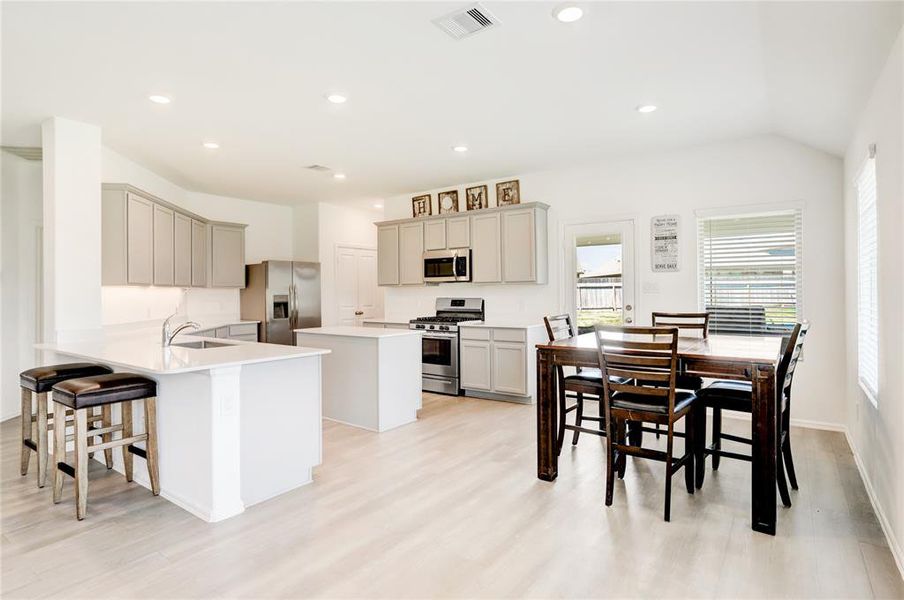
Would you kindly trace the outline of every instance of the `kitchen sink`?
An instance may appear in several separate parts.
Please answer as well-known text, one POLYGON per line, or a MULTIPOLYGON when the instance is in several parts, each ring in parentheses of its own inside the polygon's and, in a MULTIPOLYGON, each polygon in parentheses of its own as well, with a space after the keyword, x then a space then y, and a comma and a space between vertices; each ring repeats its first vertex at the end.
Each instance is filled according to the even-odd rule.
POLYGON ((234 346, 235 344, 204 340, 197 340, 199 341, 177 342, 173 342, 170 346, 175 346, 194 349, 206 349, 230 346, 234 346))

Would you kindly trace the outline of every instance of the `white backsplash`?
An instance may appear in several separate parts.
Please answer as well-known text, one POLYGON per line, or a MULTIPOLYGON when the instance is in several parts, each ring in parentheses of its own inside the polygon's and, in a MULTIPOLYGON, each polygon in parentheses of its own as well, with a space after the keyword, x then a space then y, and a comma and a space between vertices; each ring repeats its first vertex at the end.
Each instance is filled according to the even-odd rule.
POLYGON ((103 322, 105 329, 121 330, 133 325, 139 329, 152 324, 158 324, 175 312, 185 320, 191 319, 201 322, 223 322, 238 319, 240 314, 239 289, 177 288, 145 286, 104 286, 102 290, 103 322))

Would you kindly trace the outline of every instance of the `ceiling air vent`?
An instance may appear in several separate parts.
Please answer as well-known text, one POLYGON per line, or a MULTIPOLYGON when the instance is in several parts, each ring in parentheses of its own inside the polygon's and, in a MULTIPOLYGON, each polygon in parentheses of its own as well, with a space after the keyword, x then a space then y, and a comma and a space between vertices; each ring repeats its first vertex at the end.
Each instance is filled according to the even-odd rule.
POLYGON ((453 12, 433 20, 432 22, 454 39, 459 40, 501 24, 497 18, 484 7, 478 3, 453 12))
POLYGON ((306 166, 305 169, 317 172, 328 172, 332 170, 328 167, 317 164, 311 164, 313 165, 306 166))

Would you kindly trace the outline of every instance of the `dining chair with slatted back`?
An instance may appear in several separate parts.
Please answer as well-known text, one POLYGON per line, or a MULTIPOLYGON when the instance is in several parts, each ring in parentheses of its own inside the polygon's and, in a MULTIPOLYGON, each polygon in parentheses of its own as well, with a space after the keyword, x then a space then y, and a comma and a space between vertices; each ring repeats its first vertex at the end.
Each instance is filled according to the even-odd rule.
MULTIPOLYGON (((799 489, 794 467, 790 439, 790 419, 791 387, 804 342, 810 327, 808 322, 795 324, 784 347, 776 373, 776 392, 780 407, 779 424, 779 447, 782 453, 777 462, 777 483, 782 501, 785 506, 791 507, 791 500, 785 475, 786 468, 792 489, 799 489)), ((701 402, 701 407, 711 407, 713 412, 712 427, 712 444, 705 449, 705 454, 712 456, 713 470, 718 470, 721 457, 750 461, 750 455, 722 450, 722 441, 728 441, 749 445, 753 444, 751 438, 729 434, 722 432, 722 410, 729 410, 748 413, 752 413, 752 385, 750 381, 717 380, 697 392, 701 402)), ((702 479, 703 471, 701 466, 698 470, 698 479, 702 479)))
MULTIPOLYGON (((651 315, 651 322, 654 327, 678 327, 680 336, 686 333, 706 339, 709 333, 709 312, 665 312, 653 311, 651 315)), ((683 367, 679 364, 679 372, 677 376, 677 389, 698 391, 703 385, 703 378, 696 375, 685 373, 683 367)), ((656 438, 660 439, 661 431, 660 425, 656 425, 652 431, 656 433, 656 438)))
MULTIPOLYGON (((581 432, 605 437, 605 430, 601 410, 598 411, 598 416, 584 416, 584 405, 587 400, 598 401, 603 391, 600 371, 596 369, 576 367, 576 374, 565 376, 563 367, 557 366, 559 413, 557 440, 557 453, 561 453, 566 429, 574 432, 571 444, 576 445, 581 432), (566 405, 567 392, 573 393, 576 401, 571 407, 566 405), (590 429, 582 426, 584 421, 592 421, 598 423, 598 429, 590 429), (575 412, 574 425, 569 425, 565 419, 569 412, 575 412)), ((543 317, 550 342, 572 337, 576 334, 569 314, 543 317)))
POLYGON ((685 417, 692 417, 696 398, 693 391, 676 390, 678 329, 674 327, 629 327, 596 325, 595 335, 604 390, 603 399, 604 416, 608 427, 606 505, 611 507, 616 471, 620 479, 624 475, 626 455, 666 462, 664 521, 670 521, 671 478, 680 468, 685 468, 685 482, 688 493, 694 494, 694 418, 686 419, 686 441, 684 445, 684 455, 676 460, 673 455, 674 425, 685 417), (627 422, 649 422, 666 425, 666 451, 634 445, 625 435, 627 422))

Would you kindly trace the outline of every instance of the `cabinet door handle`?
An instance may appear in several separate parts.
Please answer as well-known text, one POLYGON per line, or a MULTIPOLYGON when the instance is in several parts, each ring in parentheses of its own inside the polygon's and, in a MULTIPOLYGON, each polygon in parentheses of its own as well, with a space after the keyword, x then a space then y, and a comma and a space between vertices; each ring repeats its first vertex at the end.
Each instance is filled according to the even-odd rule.
POLYGON ((362 311, 355 311, 355 316, 360 316, 364 314, 364 312, 362 311))

